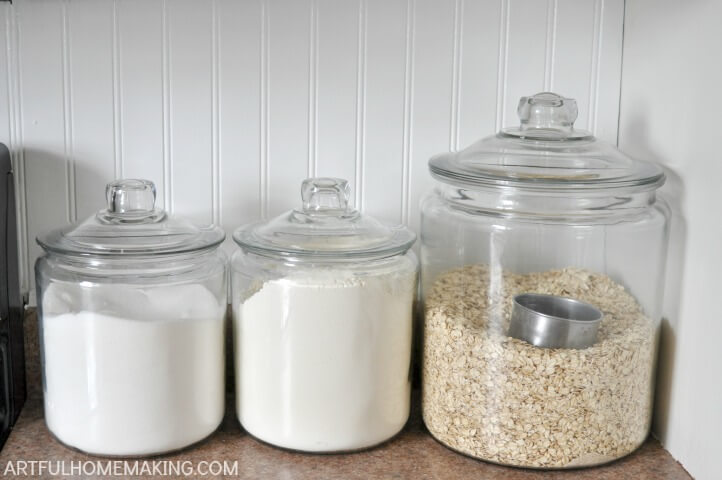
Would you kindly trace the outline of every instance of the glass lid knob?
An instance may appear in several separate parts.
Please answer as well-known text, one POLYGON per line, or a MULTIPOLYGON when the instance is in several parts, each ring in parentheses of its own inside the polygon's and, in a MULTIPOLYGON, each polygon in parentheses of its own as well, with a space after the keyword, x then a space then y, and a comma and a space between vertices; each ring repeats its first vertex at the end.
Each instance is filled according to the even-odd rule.
POLYGON ((566 98, 554 93, 548 92, 544 92, 528 97, 521 97, 517 111, 521 124, 520 130, 545 129, 554 130, 562 132, 572 132, 574 123, 577 117, 578 113, 577 105, 575 100, 570 98, 566 98))
POLYGON ((303 211, 307 214, 319 214, 330 213, 334 214, 347 211, 350 194, 350 186, 346 180, 337 178, 332 178, 323 177, 319 178, 310 178, 303 181, 301 191, 303 203, 303 211))
POLYGON ((99 212, 100 219, 107 222, 118 223, 158 221, 165 216, 163 211, 155 208, 156 188, 152 181, 140 179, 120 179, 107 184, 106 189, 107 210, 99 212))
POLYGON ((148 180, 128 179, 124 179, 111 182, 106 186, 106 195, 108 208, 108 212, 119 214, 130 213, 151 212, 154 210, 156 195, 156 189, 154 183, 148 180))

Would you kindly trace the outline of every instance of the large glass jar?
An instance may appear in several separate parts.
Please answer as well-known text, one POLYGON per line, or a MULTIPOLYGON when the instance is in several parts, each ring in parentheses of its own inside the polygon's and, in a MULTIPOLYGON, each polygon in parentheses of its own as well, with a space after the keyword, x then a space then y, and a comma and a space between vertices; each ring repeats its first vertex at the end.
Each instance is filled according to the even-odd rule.
POLYGON ((668 229, 668 210, 655 194, 666 178, 658 166, 633 160, 586 132, 572 128, 578 112, 574 101, 548 92, 520 99, 521 127, 507 128, 459 152, 437 155, 428 164, 438 184, 422 203, 421 234, 422 287, 425 312, 422 373, 424 422, 433 436, 448 447, 474 457, 506 465, 541 468, 577 467, 606 463, 634 451, 647 437, 651 420, 658 327, 660 319, 668 229), (564 310, 566 304, 596 310, 597 339, 575 346, 571 332, 595 316, 564 310), (518 326, 528 320, 526 335, 518 326))
POLYGON ((402 226, 387 226, 348 206, 349 187, 345 179, 313 178, 302 182, 303 206, 272 219, 238 228, 233 237, 241 248, 232 258, 232 277, 237 415, 245 430, 258 439, 283 448, 312 452, 337 452, 364 449, 388 440, 402 429, 409 415, 412 330, 412 311, 417 289, 417 259, 410 250, 416 236, 402 226))
POLYGON ((145 180, 118 180, 106 186, 108 207, 80 223, 37 238, 46 253, 36 262, 36 275, 46 423, 51 433, 64 444, 88 453, 107 456, 146 456, 178 450, 206 438, 219 426, 224 413, 224 321, 227 303, 226 258, 218 248, 225 236, 219 227, 198 227, 154 207, 155 185, 145 180))

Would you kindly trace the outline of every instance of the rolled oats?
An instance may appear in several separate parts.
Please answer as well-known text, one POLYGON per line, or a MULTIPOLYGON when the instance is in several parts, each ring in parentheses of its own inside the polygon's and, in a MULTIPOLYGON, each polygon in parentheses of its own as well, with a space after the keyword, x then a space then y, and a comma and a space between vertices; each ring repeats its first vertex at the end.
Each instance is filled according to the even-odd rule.
POLYGON ((573 268, 518 275, 476 264, 449 271, 438 277, 426 299, 423 366, 423 415, 426 426, 439 441, 460 452, 495 463, 538 468, 574 467, 604 463, 630 453, 646 439, 651 421, 654 364, 656 352, 656 324, 646 316, 632 295, 606 275, 573 268), (539 348, 506 335, 514 295, 529 292, 569 296, 595 305, 604 312, 596 344, 584 350, 539 348))

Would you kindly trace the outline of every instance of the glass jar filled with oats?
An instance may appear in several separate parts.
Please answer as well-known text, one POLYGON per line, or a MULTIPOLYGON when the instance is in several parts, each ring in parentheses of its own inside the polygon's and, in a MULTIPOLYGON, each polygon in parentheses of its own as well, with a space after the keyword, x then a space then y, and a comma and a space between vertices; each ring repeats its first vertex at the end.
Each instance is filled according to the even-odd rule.
POLYGON ((424 306, 422 381, 424 422, 435 439, 459 452, 499 464, 538 468, 563 468, 597 465, 625 456, 641 445, 648 435, 651 418, 657 345, 668 234, 668 208, 655 194, 666 178, 660 166, 631 159, 612 146, 573 126, 577 115, 576 101, 551 93, 542 93, 519 100, 520 126, 507 128, 458 152, 438 155, 429 160, 429 169, 438 183, 422 204, 421 231, 422 286, 424 306))

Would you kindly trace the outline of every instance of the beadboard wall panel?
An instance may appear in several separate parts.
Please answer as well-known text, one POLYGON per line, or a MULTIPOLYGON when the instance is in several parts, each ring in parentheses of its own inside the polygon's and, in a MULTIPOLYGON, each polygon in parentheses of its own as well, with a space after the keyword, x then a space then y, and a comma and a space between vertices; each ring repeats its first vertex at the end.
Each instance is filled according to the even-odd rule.
POLYGON ((372 212, 387 221, 399 221, 401 217, 405 169, 408 164, 408 119, 410 114, 412 41, 413 35, 413 16, 410 3, 404 0, 364 0, 359 11, 359 24, 357 80, 357 113, 355 129, 355 147, 354 204, 368 212, 372 212))
MULTIPOLYGON (((12 140, 11 136, 13 116, 11 109, 10 92, 11 87, 9 79, 9 75, 0 75, 0 131, 7 143, 8 148, 12 147, 12 140)), ((7 33, 11 30, 8 28, 9 19, 5 17, 3 25, 1 24, 5 34, 0 35, 0 65, 7 66, 10 60, 8 53, 10 49, 9 40, 7 33)))
POLYGON ((309 92, 313 90, 310 73, 313 59, 310 50, 312 12, 317 5, 312 1, 293 1, 269 0, 267 7, 266 30, 268 46, 266 51, 268 64, 265 82, 267 134, 265 147, 268 153, 265 168, 267 172, 266 187, 262 201, 267 206, 262 210, 265 216, 274 216, 299 203, 299 181, 308 175, 309 131, 309 92))
MULTIPOLYGON (((261 88, 267 74, 265 70, 267 62, 264 20, 266 13, 261 2, 225 2, 217 5, 219 22, 218 67, 218 118, 219 166, 218 179, 220 188, 219 197, 219 222, 229 235, 240 222, 259 218, 261 214, 261 193, 264 186, 261 177, 261 163, 266 160, 265 141, 265 109, 261 103, 262 94, 266 98, 265 90, 261 88)), ((229 251, 231 242, 227 239, 229 251)))
POLYGON ((310 57, 308 104, 308 176, 314 176, 321 172, 327 175, 346 178, 354 185, 356 176, 356 126, 358 98, 357 94, 359 22, 359 9, 363 8, 357 0, 316 0, 313 5, 309 43, 310 57))
POLYGON ((425 165, 431 154, 460 148, 504 125, 516 124, 517 97, 550 89, 578 99, 580 115, 577 125, 615 143, 617 134, 624 1, 620 0, 161 0, 18 0, 0 5, 0 109, 0 141, 11 146, 18 185, 23 287, 32 290, 32 265, 39 252, 34 239, 38 233, 86 217, 104 204, 104 184, 116 177, 145 177, 157 182, 159 205, 200 222, 217 222, 230 233, 238 224, 277 214, 298 205, 300 180, 312 174, 347 177, 353 188, 352 203, 377 217, 418 227, 418 202, 432 184, 425 165))
POLYGON ((414 231, 418 231, 419 218, 416 212, 421 196, 431 188, 432 180, 426 167, 426 161, 420 161, 442 151, 449 150, 449 143, 452 115, 455 68, 455 61, 458 44, 454 39, 458 34, 457 21, 461 0, 447 4, 433 0, 417 0, 413 16, 414 26, 411 89, 411 108, 407 136, 409 148, 407 153, 408 159, 403 185, 402 210, 402 221, 410 226, 414 231))
POLYGON ((167 26, 168 86, 171 174, 169 178, 171 210, 181 212, 195 222, 207 224, 217 221, 218 207, 217 195, 219 186, 217 182, 218 160, 218 53, 217 2, 211 2, 210 7, 206 2, 192 1, 185 2, 169 1, 164 6, 164 16, 167 26))
POLYGON ((21 287, 25 293, 28 289, 28 261, 29 255, 27 251, 27 211, 24 174, 25 166, 23 158, 24 153, 20 135, 20 106, 18 54, 18 35, 15 15, 11 14, 8 4, 0 6, 0 23, 4 30, 0 36, 0 70, 4 70, 0 76, 0 113, 2 113, 0 123, 0 137, 10 151, 16 186, 18 234, 19 272, 21 280, 21 287))
MULTIPOLYGON (((125 0, 116 2, 111 0, 109 4, 113 12, 112 49, 107 53, 113 60, 113 96, 105 101, 112 101, 114 116, 114 157, 116 178, 146 178, 156 182, 159 204, 172 210, 170 157, 171 153, 169 109, 168 40, 167 13, 161 0, 125 0)), ((20 10, 32 0, 27 0, 16 7, 20 10)), ((101 197, 101 186, 97 185, 96 198, 101 197)))
POLYGON ((454 78, 456 88, 452 106, 452 127, 450 127, 449 150, 457 150, 472 143, 485 133, 497 131, 496 116, 498 99, 500 46, 506 33, 505 20, 501 13, 506 3, 501 1, 491 2, 461 1, 458 8, 455 52, 457 60, 455 64, 456 74, 454 78))
POLYGON ((113 51, 113 10, 110 1, 82 0, 65 5, 65 38, 66 78, 65 101, 68 160, 69 216, 72 221, 85 218, 97 210, 98 184, 115 175, 114 138, 114 104, 108 100, 113 98, 113 56, 108 53, 113 51))
POLYGON ((15 21, 18 35, 17 52, 19 111, 18 123, 20 130, 19 143, 12 147, 23 151, 22 159, 25 175, 23 188, 27 191, 25 212, 27 224, 27 273, 33 274, 32 262, 42 252, 35 242, 35 236, 49 227, 63 225, 70 221, 71 206, 74 193, 68 180, 70 167, 68 145, 68 128, 71 122, 66 99, 68 90, 67 67, 67 50, 62 46, 68 41, 64 18, 67 10, 62 2, 25 2, 15 21))

